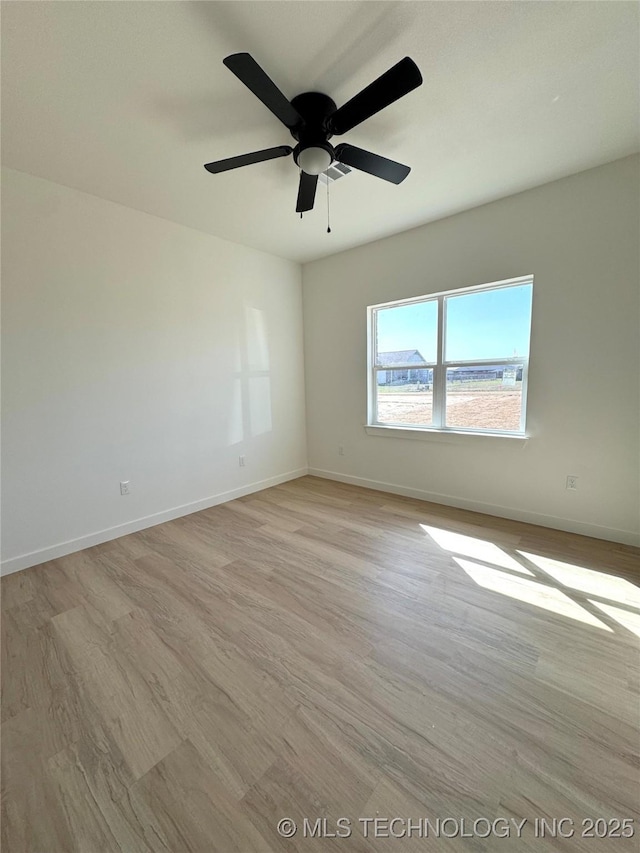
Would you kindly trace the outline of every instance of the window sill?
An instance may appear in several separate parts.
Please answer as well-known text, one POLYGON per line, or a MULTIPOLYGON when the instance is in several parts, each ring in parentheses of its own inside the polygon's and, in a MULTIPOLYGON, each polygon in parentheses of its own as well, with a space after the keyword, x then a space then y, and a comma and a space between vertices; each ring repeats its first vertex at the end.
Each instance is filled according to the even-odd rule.
POLYGON ((458 443, 461 439, 474 441, 479 439, 502 440, 524 448, 530 436, 524 434, 511 434, 495 432, 445 430, 430 428, 417 428, 398 426, 374 425, 365 425, 364 428, 367 435, 380 437, 399 438, 414 440, 427 440, 454 443, 458 443))

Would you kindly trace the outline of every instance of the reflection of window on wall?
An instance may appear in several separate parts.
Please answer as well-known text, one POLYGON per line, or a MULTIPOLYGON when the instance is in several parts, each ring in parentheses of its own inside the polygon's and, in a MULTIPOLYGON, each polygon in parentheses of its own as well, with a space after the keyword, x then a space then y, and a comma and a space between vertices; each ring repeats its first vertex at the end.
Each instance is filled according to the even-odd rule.
POLYGON ((526 399, 533 278, 529 277, 369 307, 370 333, 369 424, 460 431, 525 434, 526 399))

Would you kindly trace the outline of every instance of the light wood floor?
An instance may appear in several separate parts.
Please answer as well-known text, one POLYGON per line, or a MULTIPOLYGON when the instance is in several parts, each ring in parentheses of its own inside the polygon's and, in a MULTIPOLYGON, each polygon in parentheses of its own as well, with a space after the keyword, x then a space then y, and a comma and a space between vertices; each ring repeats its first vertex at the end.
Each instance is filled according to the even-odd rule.
POLYGON ((638 550, 308 477, 3 578, 3 852, 186 852, 333 851, 589 851, 640 850, 638 740, 640 673, 638 653, 638 550), (528 819, 520 838, 403 838, 364 838, 359 818, 528 819), (635 818, 635 838, 580 839, 582 818, 635 818), (303 838, 303 818, 325 817, 329 831, 338 817, 351 818, 353 836, 341 839, 303 838), (535 838, 533 820, 574 818, 577 834, 571 839, 535 838), (293 840, 280 838, 275 825, 286 816, 300 823, 293 840))

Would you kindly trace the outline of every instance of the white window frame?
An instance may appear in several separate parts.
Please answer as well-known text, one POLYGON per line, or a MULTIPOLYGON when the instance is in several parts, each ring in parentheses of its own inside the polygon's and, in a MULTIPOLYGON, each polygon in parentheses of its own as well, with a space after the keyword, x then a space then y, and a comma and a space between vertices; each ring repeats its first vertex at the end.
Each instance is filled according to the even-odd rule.
POLYGON ((445 291, 434 294, 377 304, 367 308, 368 335, 368 401, 367 426, 376 430, 405 431, 428 433, 495 435, 510 437, 526 437, 526 425, 529 353, 506 359, 486 359, 445 362, 446 344, 446 305, 449 297, 502 289, 528 284, 533 285, 534 275, 528 275, 506 280, 445 291), (446 379, 447 369, 455 367, 473 367, 485 365, 498 366, 511 364, 522 365, 521 414, 519 430, 503 430, 446 426, 446 379), (412 304, 421 304, 428 302, 438 302, 437 349, 437 361, 420 364, 384 366, 376 366, 375 361, 377 337, 377 315, 380 310, 412 304), (379 371, 429 369, 433 371, 432 425, 381 422, 377 418, 377 375, 379 371))

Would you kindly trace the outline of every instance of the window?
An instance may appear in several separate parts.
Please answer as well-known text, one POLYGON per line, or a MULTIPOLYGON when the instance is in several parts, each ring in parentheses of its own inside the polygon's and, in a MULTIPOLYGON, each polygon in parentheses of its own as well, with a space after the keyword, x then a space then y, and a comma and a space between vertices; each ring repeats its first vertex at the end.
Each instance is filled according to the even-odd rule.
POLYGON ((533 276, 370 307, 369 425, 422 429, 497 433, 521 435, 525 433, 526 398, 533 276))

